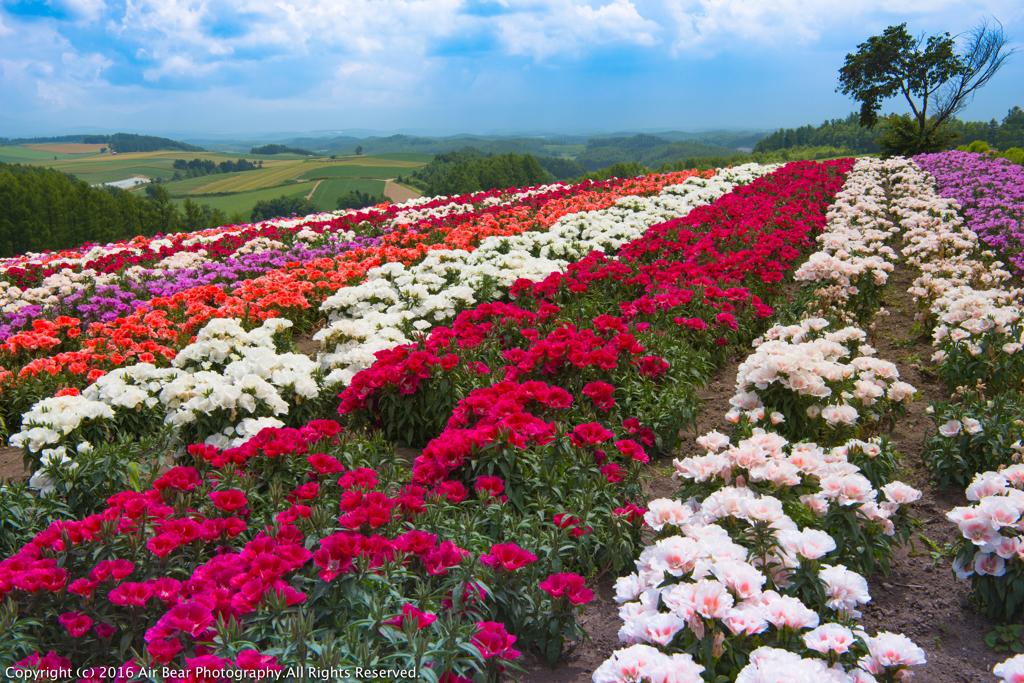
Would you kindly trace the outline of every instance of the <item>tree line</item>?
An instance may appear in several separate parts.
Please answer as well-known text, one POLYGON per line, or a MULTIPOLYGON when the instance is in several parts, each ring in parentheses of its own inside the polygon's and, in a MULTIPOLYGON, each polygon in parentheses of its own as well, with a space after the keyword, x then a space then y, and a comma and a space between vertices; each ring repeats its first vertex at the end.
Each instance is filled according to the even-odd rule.
MULTIPOLYGON (((782 150, 801 150, 812 147, 831 147, 850 154, 871 154, 880 152, 878 141, 880 131, 862 125, 858 113, 852 113, 845 118, 826 121, 818 126, 806 125, 795 129, 789 128, 781 129, 761 139, 754 147, 754 152, 772 152, 782 150)), ((945 129, 953 135, 953 144, 968 145, 976 141, 982 141, 996 149, 1024 148, 1024 113, 1019 106, 1014 106, 1000 124, 995 118, 988 122, 972 121, 962 121, 954 117, 945 124, 945 129)))
POLYGON ((514 153, 485 156, 473 147, 457 151, 435 155, 434 160, 410 176, 409 183, 422 189, 429 195, 455 195, 500 188, 531 186, 546 183, 551 175, 542 167, 537 158, 530 154, 519 155, 514 153))
POLYGON ((210 159, 202 159, 196 158, 190 161, 183 159, 174 159, 173 166, 175 173, 173 180, 180 180, 184 178, 191 178, 220 173, 227 173, 262 169, 264 161, 252 162, 240 157, 237 161, 226 160, 218 163, 210 159))
POLYGON ((8 257, 34 251, 69 249, 88 243, 106 243, 128 239, 140 235, 150 236, 184 231, 189 232, 227 224, 245 223, 245 217, 237 213, 230 216, 186 198, 179 209, 164 186, 154 183, 147 185, 145 196, 110 186, 93 187, 69 174, 43 167, 0 163, 0 257, 8 257))
POLYGON ((70 135, 54 137, 21 138, 9 139, 0 137, 0 144, 15 146, 21 145, 74 143, 106 145, 112 152, 122 153, 133 152, 147 152, 165 150, 174 150, 199 152, 205 151, 204 148, 162 137, 122 133, 117 133, 109 135, 70 135))
POLYGON ((263 146, 250 148, 250 154, 259 155, 292 154, 306 156, 319 156, 318 154, 306 149, 289 147, 281 144, 269 144, 263 146))

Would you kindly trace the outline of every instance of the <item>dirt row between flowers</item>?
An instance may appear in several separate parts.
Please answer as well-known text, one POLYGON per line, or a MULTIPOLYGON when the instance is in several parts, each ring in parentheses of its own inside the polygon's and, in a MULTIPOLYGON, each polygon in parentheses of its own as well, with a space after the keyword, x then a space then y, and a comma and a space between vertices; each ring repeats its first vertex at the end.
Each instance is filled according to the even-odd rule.
MULTIPOLYGON (((969 582, 956 580, 947 557, 934 562, 920 534, 941 546, 961 536, 957 527, 945 518, 945 512, 967 503, 963 490, 952 486, 943 492, 930 484, 922 459, 924 441, 935 429, 926 412, 929 402, 946 399, 947 392, 932 368, 930 340, 913 336, 915 303, 907 291, 915 276, 910 268, 898 264, 889 282, 885 306, 891 315, 878 317, 874 330, 868 330, 870 343, 877 349, 879 357, 897 363, 901 378, 917 388, 921 397, 910 405, 907 417, 899 423, 890 438, 903 458, 903 481, 923 491, 923 498, 912 506, 912 514, 922 525, 912 539, 914 547, 897 548, 888 578, 879 572, 868 578, 872 598, 858 624, 869 632, 883 631, 904 632, 926 651, 927 664, 914 668, 916 680, 926 683, 994 683, 993 666, 1013 653, 996 652, 985 644, 984 637, 999 625, 976 610, 969 599, 969 582)), ((619 641, 618 631, 622 624, 614 598, 615 576, 605 575, 594 585, 595 599, 586 606, 581 622, 592 640, 565 653, 554 671, 540 658, 528 653, 523 662, 527 670, 520 683, 589 683, 593 673, 613 652, 628 645, 619 641)), ((716 372, 708 387, 699 392, 702 404, 696 433, 686 435, 679 458, 704 454, 693 439, 714 429, 728 434, 732 426, 724 419, 735 391, 736 371, 745 354, 733 358, 716 372)), ((680 488, 672 478, 672 458, 664 458, 648 466, 650 498, 672 497, 680 488)))

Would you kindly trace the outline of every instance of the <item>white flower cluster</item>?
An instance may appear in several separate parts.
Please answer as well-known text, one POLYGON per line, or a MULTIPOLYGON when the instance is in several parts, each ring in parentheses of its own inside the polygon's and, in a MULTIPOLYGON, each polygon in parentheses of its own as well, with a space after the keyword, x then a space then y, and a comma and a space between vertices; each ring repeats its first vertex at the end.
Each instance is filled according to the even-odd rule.
POLYGON ((881 286, 887 282, 897 256, 891 245, 899 230, 889 219, 889 202, 885 187, 885 174, 901 168, 905 163, 901 159, 885 161, 866 158, 858 161, 848 176, 827 215, 827 223, 822 234, 817 238, 822 250, 813 254, 795 273, 794 280, 820 283, 816 289, 819 301, 827 302, 829 309, 845 310, 848 300, 870 284, 881 286))
POLYGON ((66 396, 41 400, 23 419, 23 429, 10 438, 10 444, 36 453, 47 447, 81 441, 81 435, 76 431, 85 419, 114 420, 116 412, 137 411, 163 404, 167 422, 180 428, 204 417, 216 416, 224 423, 219 432, 206 438, 206 443, 220 447, 237 445, 256 433, 263 426, 283 426, 274 416, 287 414, 291 407, 319 397, 320 387, 317 380, 319 368, 316 362, 303 355, 290 353, 278 354, 274 347, 274 335, 291 326, 290 320, 268 319, 258 328, 246 333, 237 319, 212 319, 197 335, 197 339, 179 353, 174 362, 177 367, 162 369, 146 363, 116 369, 100 378, 79 396, 66 396))
POLYGON ((738 186, 770 172, 775 168, 753 164, 724 170, 711 179, 690 178, 678 185, 668 186, 657 197, 624 197, 608 209, 564 215, 546 231, 530 231, 512 236, 489 236, 474 250, 435 250, 413 267, 394 262, 370 270, 362 284, 340 289, 322 303, 321 310, 327 312, 331 324, 314 336, 326 349, 317 358, 328 375, 325 386, 350 382, 355 373, 372 365, 376 352, 410 342, 415 331, 446 323, 486 295, 493 298, 506 292, 518 278, 539 281, 593 251, 610 252, 639 237, 652 225, 685 215, 694 207, 709 203, 738 186))
POLYGON ((769 391, 775 385, 808 401, 805 411, 809 419, 823 418, 829 427, 856 425, 861 417, 878 421, 892 403, 901 403, 912 398, 917 389, 907 383, 898 381, 899 373, 894 363, 873 357, 874 349, 865 343, 866 334, 857 327, 849 327, 833 332, 825 332, 829 324, 826 319, 812 318, 790 326, 775 325, 766 332, 763 339, 755 342, 756 351, 739 366, 737 373, 737 394, 729 401, 734 407, 725 417, 735 423, 744 412, 751 422, 761 421, 767 412, 772 414, 773 422, 778 423, 783 416, 777 413, 774 400, 779 400, 777 393, 769 391))
POLYGON ((9 438, 9 445, 20 448, 25 448, 32 453, 38 453, 45 449, 80 440, 79 429, 86 420, 99 421, 113 419, 114 413, 109 405, 80 396, 62 396, 44 399, 35 404, 28 412, 23 415, 21 431, 9 438))
MULTIPOLYGON (((901 482, 892 482, 881 488, 886 500, 878 503, 878 493, 856 465, 849 462, 849 455, 854 449, 869 458, 877 457, 882 450, 878 440, 864 441, 853 439, 842 445, 826 450, 813 443, 804 442, 792 444, 776 433, 754 428, 752 437, 731 446, 728 437, 714 431, 696 440, 707 451, 706 455, 673 460, 676 471, 672 477, 699 482, 721 480, 724 485, 732 481, 769 483, 778 489, 815 483, 819 491, 802 495, 799 501, 817 516, 824 516, 832 505, 856 506, 858 515, 866 520, 878 523, 887 535, 894 534, 894 525, 890 519, 900 506, 920 500, 921 492, 901 482)), ((728 511, 729 507, 708 507, 710 501, 716 501, 717 492, 705 500, 705 509, 719 517, 718 509, 728 511)))
POLYGON ((1024 480, 1024 465, 1017 464, 996 472, 990 471, 977 474, 965 493, 969 501, 977 501, 975 505, 954 508, 945 516, 958 526, 963 536, 979 548, 971 565, 965 566, 960 556, 954 563, 954 570, 959 578, 964 579, 976 574, 981 575, 1003 576, 1007 570, 1007 563, 1024 563, 1024 480))

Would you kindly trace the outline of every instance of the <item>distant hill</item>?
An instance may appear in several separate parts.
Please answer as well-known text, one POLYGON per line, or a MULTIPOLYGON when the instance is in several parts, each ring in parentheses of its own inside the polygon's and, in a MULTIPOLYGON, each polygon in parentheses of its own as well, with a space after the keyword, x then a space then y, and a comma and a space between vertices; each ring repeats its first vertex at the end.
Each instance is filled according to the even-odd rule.
POLYGON ((55 137, 23 138, 17 138, 9 140, 0 140, 7 145, 16 146, 62 143, 104 144, 113 152, 121 153, 134 152, 148 152, 166 150, 191 151, 197 152, 206 151, 202 148, 162 137, 121 133, 117 133, 110 135, 70 135, 55 137))
POLYGON ((664 164, 671 164, 678 160, 696 157, 730 157, 738 151, 734 148, 707 144, 690 140, 669 141, 654 135, 641 134, 631 137, 592 138, 588 140, 585 150, 576 156, 576 161, 584 165, 588 171, 596 171, 618 163, 637 162, 649 168, 656 168, 664 164))
POLYGON ((292 154, 306 156, 318 156, 315 152, 303 148, 291 147, 280 144, 270 144, 258 147, 252 147, 249 153, 255 155, 263 155, 292 154))

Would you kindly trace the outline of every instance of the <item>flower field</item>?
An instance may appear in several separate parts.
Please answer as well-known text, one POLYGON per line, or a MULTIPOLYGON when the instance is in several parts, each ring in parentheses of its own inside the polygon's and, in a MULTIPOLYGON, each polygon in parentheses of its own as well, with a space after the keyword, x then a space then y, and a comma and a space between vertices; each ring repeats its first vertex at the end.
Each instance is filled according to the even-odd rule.
MULTIPOLYGON (((927 660, 921 645, 902 633, 862 628, 869 578, 888 575, 893 559, 914 536, 919 490, 901 481, 909 469, 891 433, 920 394, 875 347, 874 324, 884 316, 895 268, 912 269, 918 332, 933 341, 932 369, 947 389, 928 409, 935 426, 922 457, 934 481, 966 492, 948 518, 962 533, 944 570, 964 578, 988 618, 1010 622, 1024 609, 1024 473, 1020 389, 1024 374, 1018 288, 1020 205, 999 163, 960 176, 950 169, 974 166, 949 154, 912 159, 805 162, 499 191, 153 238, 56 254, 29 254, 0 264, 0 408, 10 445, 20 448, 32 479, 0 489, 0 670, 70 681, 316 680, 328 671, 333 680, 493 681, 514 676, 534 654, 552 665, 588 637, 581 621, 601 576, 616 576, 620 648, 591 672, 594 681, 904 681, 927 660), (701 435, 696 455, 678 457, 702 413, 698 392, 727 358, 743 355, 723 430, 701 435), (678 493, 649 501, 651 469, 670 462, 678 493), (316 360, 297 352, 297 339, 320 341, 316 360)), ((991 681, 1024 675, 1024 657, 1002 663, 991 681)))

